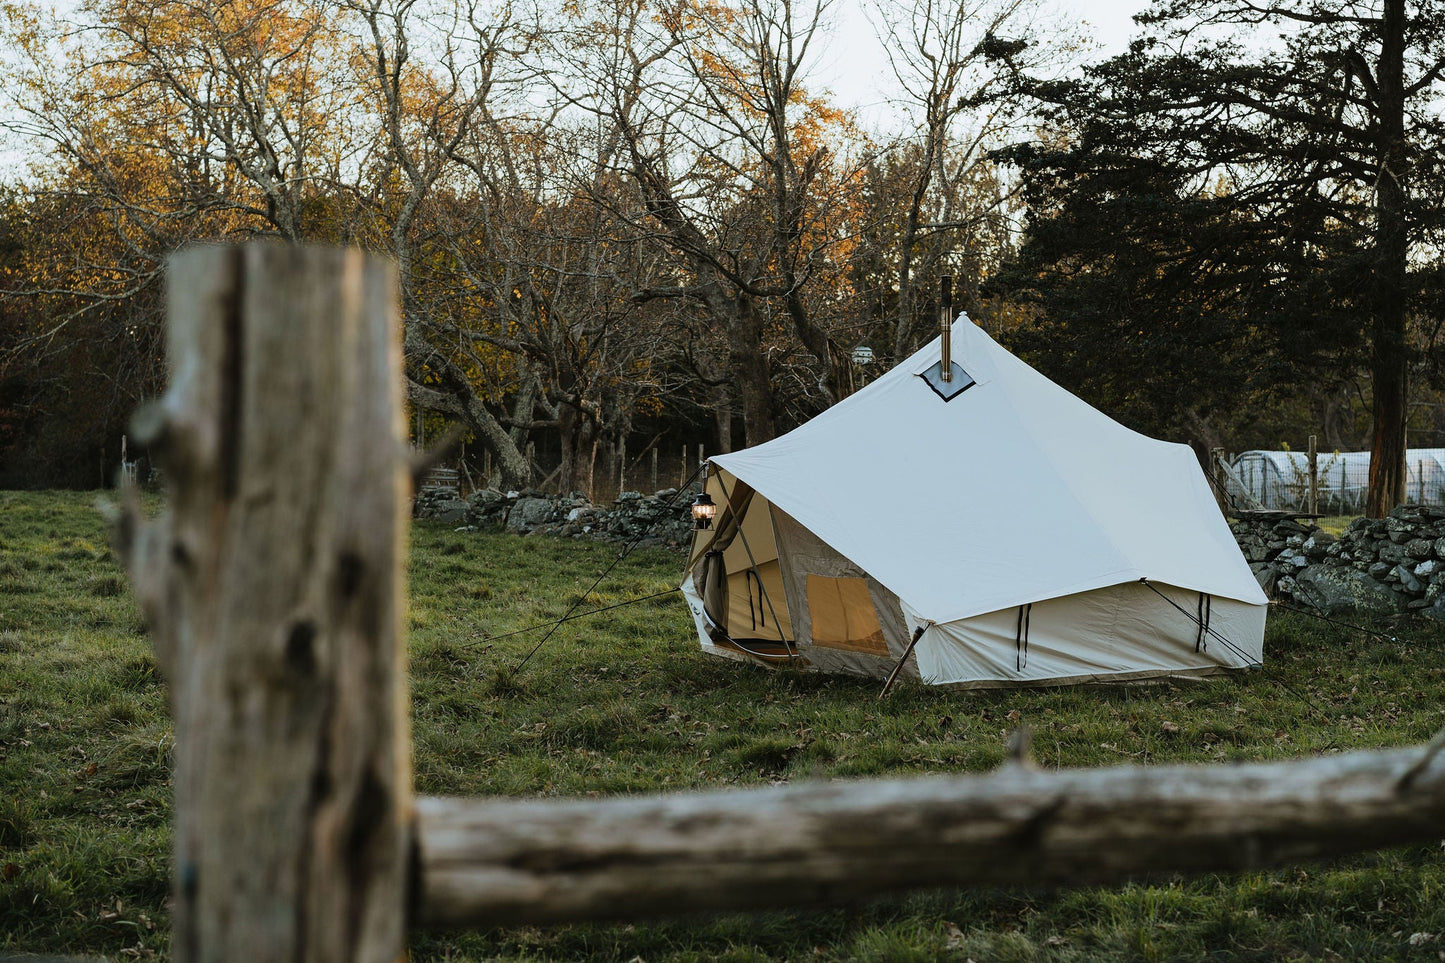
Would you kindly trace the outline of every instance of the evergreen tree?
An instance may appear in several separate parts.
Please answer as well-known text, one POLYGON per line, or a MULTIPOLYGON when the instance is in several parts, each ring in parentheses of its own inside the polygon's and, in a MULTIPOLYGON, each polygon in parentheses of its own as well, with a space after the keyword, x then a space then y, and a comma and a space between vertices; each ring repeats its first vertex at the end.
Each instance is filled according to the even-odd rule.
POLYGON ((1367 512, 1376 517, 1403 500, 1407 374, 1413 357, 1408 330, 1432 304, 1434 239, 1442 220, 1440 150, 1445 131, 1433 103, 1445 69, 1445 5, 1439 2, 1292 0, 1261 4, 1212 0, 1160 4, 1139 19, 1154 34, 1072 82, 1035 86, 1056 128, 1054 141, 1011 151, 1024 166, 1032 208, 1030 236, 1008 283, 1034 289, 1049 318, 1030 347, 1071 356, 1075 379, 1104 379, 1103 396, 1137 383, 1152 405, 1179 405, 1187 395, 1205 404, 1349 358, 1367 365, 1372 389, 1372 468, 1367 512), (1163 372, 1153 383, 1137 377, 1145 366, 1163 372))

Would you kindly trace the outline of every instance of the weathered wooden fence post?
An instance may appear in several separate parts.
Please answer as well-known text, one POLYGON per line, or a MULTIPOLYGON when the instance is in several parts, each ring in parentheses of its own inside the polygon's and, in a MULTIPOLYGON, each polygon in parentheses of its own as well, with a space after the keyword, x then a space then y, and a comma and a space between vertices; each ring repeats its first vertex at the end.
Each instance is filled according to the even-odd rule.
POLYGON ((163 460, 170 491, 166 515, 145 524, 129 511, 118 536, 151 626, 160 667, 169 684, 177 739, 174 772, 173 952, 176 960, 396 961, 402 953, 412 811, 400 572, 409 488, 401 384, 396 278, 392 264, 348 251, 255 245, 191 249, 172 257, 168 269, 169 389, 162 401, 137 417, 137 432, 163 460))
POLYGON ((1213 484, 1215 496, 1222 512, 1228 514, 1232 508, 1227 487, 1227 478, 1223 448, 1209 448, 1209 471, 1213 484))

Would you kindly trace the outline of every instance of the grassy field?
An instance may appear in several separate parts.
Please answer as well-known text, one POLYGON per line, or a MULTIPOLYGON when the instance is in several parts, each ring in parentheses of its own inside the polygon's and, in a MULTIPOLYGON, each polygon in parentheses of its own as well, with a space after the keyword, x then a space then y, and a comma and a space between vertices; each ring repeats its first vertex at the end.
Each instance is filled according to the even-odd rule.
MULTIPOLYGON (((986 770, 1001 762, 1006 731, 1021 723, 1033 727, 1036 758, 1044 766, 1263 759, 1423 741, 1445 725, 1445 657, 1438 628, 1405 629, 1398 644, 1283 612, 1272 615, 1264 671, 1208 684, 959 693, 903 685, 880 704, 877 681, 774 673, 703 657, 680 599, 671 595, 563 626, 515 679, 506 673, 540 636, 491 637, 560 616, 617 553, 613 546, 455 532, 425 524, 415 531, 410 580, 416 786, 421 793, 586 796, 847 777, 986 770)), ((19 952, 101 953, 117 960, 166 956, 169 720, 145 630, 88 495, 0 493, 0 957, 19 952)), ((1069 890, 936 891, 845 908, 696 918, 669 923, 421 934, 412 942, 415 960, 735 960, 1353 960, 1445 958, 1445 853, 1429 846, 1274 872, 1069 890)), ((608 604, 672 587, 681 561, 658 550, 630 556, 587 604, 608 604)))

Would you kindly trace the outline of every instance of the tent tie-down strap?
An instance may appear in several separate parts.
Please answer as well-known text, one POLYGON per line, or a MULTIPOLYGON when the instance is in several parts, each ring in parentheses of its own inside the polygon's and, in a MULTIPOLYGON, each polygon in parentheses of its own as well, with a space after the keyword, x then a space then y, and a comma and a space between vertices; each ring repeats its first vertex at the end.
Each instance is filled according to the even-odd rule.
POLYGON ((1212 595, 1202 592, 1199 593, 1197 621, 1199 628, 1196 636, 1195 653, 1207 652, 1207 635, 1210 631, 1209 626, 1212 609, 1212 595))
MULTIPOLYGON (((1188 611, 1153 585, 1147 578, 1140 578, 1139 582, 1167 602, 1174 608, 1197 625, 1201 635, 1206 635, 1222 644, 1233 653, 1246 665, 1260 665, 1257 661, 1253 660, 1240 648, 1216 630, 1207 625, 1208 608, 1205 609, 1205 618, 1201 619, 1188 611)), ((1196 651, 1200 651, 1196 645, 1196 651)))
POLYGON ((1032 603, 1019 606, 1018 619, 1016 630, 1016 671, 1022 672, 1027 665, 1028 653, 1028 640, 1032 603))
POLYGON ((763 601, 765 590, 759 573, 750 568, 745 572, 745 584, 747 588, 750 614, 752 628, 755 632, 759 627, 766 628, 766 611, 763 601), (757 581, 759 597, 759 602, 756 609, 754 605, 752 586, 753 580, 757 581))

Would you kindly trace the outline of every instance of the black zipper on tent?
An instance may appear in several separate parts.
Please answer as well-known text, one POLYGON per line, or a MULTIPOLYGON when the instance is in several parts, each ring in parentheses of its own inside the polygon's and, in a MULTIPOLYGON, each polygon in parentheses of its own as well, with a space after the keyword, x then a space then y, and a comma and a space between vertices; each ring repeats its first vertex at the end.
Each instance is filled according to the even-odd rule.
POLYGON ((1016 671, 1022 672, 1027 665, 1029 628, 1031 616, 1032 602, 1019 606, 1018 622, 1016 629, 1016 671))
POLYGON ((1195 648, 1196 653, 1207 652, 1207 641, 1206 637, 1210 632, 1209 624, 1212 610, 1212 595, 1200 591, 1198 602, 1198 613, 1195 620, 1198 625, 1195 648))

